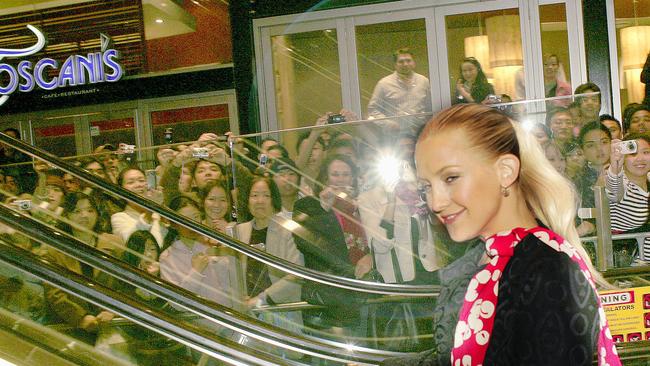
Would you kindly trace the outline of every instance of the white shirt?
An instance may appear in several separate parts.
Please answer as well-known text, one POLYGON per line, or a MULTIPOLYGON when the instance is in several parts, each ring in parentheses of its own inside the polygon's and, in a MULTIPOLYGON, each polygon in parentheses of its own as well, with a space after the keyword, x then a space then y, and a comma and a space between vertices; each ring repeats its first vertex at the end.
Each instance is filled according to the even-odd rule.
POLYGON ((202 272, 198 272, 192 268, 192 259, 194 255, 205 252, 208 247, 196 241, 191 249, 181 241, 177 240, 161 254, 159 259, 161 278, 167 281, 207 299, 229 307, 233 307, 233 293, 237 288, 235 280, 236 273, 233 260, 227 256, 212 256, 210 262, 202 272))
MULTIPOLYGON (((410 80, 406 81, 399 77, 397 73, 393 73, 381 79, 376 85, 368 105, 368 114, 369 118, 379 118, 395 116, 401 116, 419 113, 432 112, 431 93, 429 80, 424 76, 414 72, 410 80)), ((426 117, 415 117, 413 118, 400 118, 398 121, 400 125, 407 126, 412 129, 416 129, 429 119, 426 117)))
POLYGON ((160 217, 158 213, 153 213, 151 219, 151 223, 146 222, 144 219, 145 213, 139 214, 133 211, 126 210, 113 214, 111 217, 111 222, 113 234, 118 236, 126 243, 131 235, 136 231, 142 230, 150 232, 154 237, 161 248, 168 229, 160 223, 160 217))

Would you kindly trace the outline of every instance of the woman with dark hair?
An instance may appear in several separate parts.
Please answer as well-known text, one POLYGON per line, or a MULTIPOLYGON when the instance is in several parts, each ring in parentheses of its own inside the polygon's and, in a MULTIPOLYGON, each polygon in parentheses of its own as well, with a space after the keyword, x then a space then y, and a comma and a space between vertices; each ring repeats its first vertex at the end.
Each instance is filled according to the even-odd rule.
POLYGON ((464 58, 460 67, 461 76, 458 80, 456 86, 456 94, 454 103, 481 103, 488 97, 486 96, 495 94, 494 87, 489 83, 485 74, 483 71, 481 66, 477 59, 473 57, 464 58))
MULTIPOLYGON (((650 170, 650 137, 644 134, 630 133, 622 140, 612 140, 610 158, 611 162, 606 172, 606 190, 610 203, 611 230, 616 233, 635 232, 647 232, 650 213, 648 206, 650 195, 648 187, 648 174, 650 170), (633 148, 626 148, 633 143, 633 148)), ((614 252, 615 265, 619 267, 630 266, 633 252, 637 249, 636 239, 630 242, 622 241, 615 241, 614 252)), ((650 239, 646 239, 646 243, 641 249, 640 258, 650 262, 650 239)))
MULTIPOLYGON (((565 73, 562 64, 559 60, 558 56, 554 54, 544 55, 544 77, 545 95, 547 98, 563 96, 567 96, 572 94, 572 86, 567 82, 565 73)), ((571 101, 570 97, 565 99, 554 100, 547 104, 554 106, 567 106, 571 101)))
MULTIPOLYGON (((234 228, 234 236, 241 241, 274 256, 299 265, 304 265, 304 260, 302 255, 298 250, 287 227, 292 223, 280 214, 282 207, 281 195, 273 179, 265 176, 254 176, 249 189, 245 196, 248 200, 248 209, 253 218, 250 221, 238 224, 234 228)), ((301 285, 299 279, 280 270, 248 257, 241 257, 245 275, 245 305, 248 310, 257 306, 297 302, 301 300, 301 285)), ((266 321, 298 334, 302 329, 302 315, 300 311, 293 311, 280 314, 272 313, 267 313, 262 317, 266 321)), ((283 356, 293 358, 300 357, 293 351, 280 351, 283 356)))
MULTIPOLYGON (((233 263, 228 256, 215 256, 212 248, 204 244, 201 235, 196 232, 181 225, 173 223, 165 237, 163 249, 160 259, 160 266, 161 278, 180 287, 197 294, 207 299, 232 308, 233 302, 232 291, 236 291, 233 263)), ((202 213, 198 204, 190 198, 181 196, 176 198, 170 203, 169 208, 180 215, 198 223, 203 221, 202 213)))
MULTIPOLYGON (((295 203, 293 218, 301 227, 293 232, 294 241, 304 256, 305 266, 312 269, 349 278, 361 278, 370 272, 373 264, 364 230, 361 223, 356 201, 358 172, 356 167, 346 155, 332 155, 326 159, 321 168, 314 195, 302 198, 295 203)), ((346 329, 350 333, 356 333, 360 318, 359 308, 348 307, 348 302, 360 298, 358 293, 317 284, 310 281, 303 285, 303 297, 309 302, 318 297, 311 294, 321 294, 328 302, 327 309, 303 312, 313 327, 328 328, 334 327, 346 329), (345 303, 334 299, 346 299, 345 303)))
MULTIPOLYGON (((129 202, 126 206, 123 211, 115 213, 111 217, 112 230, 114 234, 120 236, 124 242, 130 237, 133 232, 140 230, 149 231, 156 239, 159 246, 162 246, 164 238, 167 232, 167 228, 161 222, 160 214, 148 210, 136 204, 129 202)), ((125 189, 134 193, 144 198, 155 197, 156 194, 149 192, 144 172, 136 166, 131 166, 122 170, 117 178, 118 185, 125 189)))
MULTIPOLYGON (((275 215, 281 211, 281 197, 278 189, 273 179, 263 176, 254 176, 249 190, 245 195, 248 199, 248 209, 252 217, 250 221, 238 224, 234 228, 234 236, 241 241, 251 245, 265 252, 267 243, 271 244, 268 238, 269 229, 275 215)), ((254 306, 257 300, 267 301, 267 295, 264 291, 271 286, 271 282, 267 266, 261 262, 244 257, 245 265, 247 296, 250 300, 248 305, 250 307, 254 306)))
MULTIPOLYGON (((128 350, 134 357, 138 365, 145 366, 167 366, 188 364, 189 354, 186 347, 157 333, 140 326, 131 325, 121 328, 128 338, 128 350)), ((160 250, 155 238, 150 232, 140 230, 133 233, 129 238, 126 244, 126 249, 122 258, 127 263, 134 267, 146 272, 158 278, 160 274, 159 258, 160 250)), ((160 311, 174 315, 178 312, 165 300, 155 296, 140 288, 124 283, 121 290, 124 293, 132 293, 135 298, 147 303, 147 305, 160 311)))
MULTIPOLYGON (((113 256, 120 257, 123 250, 123 242, 116 236, 102 231, 101 218, 96 204, 93 198, 80 192, 75 192, 67 195, 63 204, 63 215, 64 221, 58 225, 62 231, 67 232, 80 241, 113 256)), ((94 344, 94 336, 100 325, 108 322, 115 316, 107 311, 103 311, 92 305, 57 288, 47 286, 46 293, 46 298, 55 316, 73 327, 73 335, 94 344)), ((100 273, 90 266, 66 255, 61 252, 48 247, 44 254, 50 261, 75 273, 100 282, 110 285, 110 281, 100 273)))
POLYGON ((232 206, 230 193, 226 188, 222 182, 219 181, 209 184, 203 189, 199 191, 199 195, 203 207, 204 215, 204 224, 224 234, 232 235, 232 229, 234 225, 232 218, 232 206))

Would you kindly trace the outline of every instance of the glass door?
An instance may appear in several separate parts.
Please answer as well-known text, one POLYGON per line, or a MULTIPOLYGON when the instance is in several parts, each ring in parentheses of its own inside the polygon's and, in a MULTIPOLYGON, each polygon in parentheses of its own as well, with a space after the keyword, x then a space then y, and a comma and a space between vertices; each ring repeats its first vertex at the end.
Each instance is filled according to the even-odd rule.
POLYGON ((262 67, 265 74, 259 85, 261 110, 266 112, 261 115, 262 129, 276 130, 313 125, 318 117, 328 112, 337 113, 343 106, 343 90, 341 78, 341 53, 346 43, 338 41, 342 38, 339 22, 333 20, 323 22, 319 21, 264 28, 262 38, 262 45, 264 57, 262 67))

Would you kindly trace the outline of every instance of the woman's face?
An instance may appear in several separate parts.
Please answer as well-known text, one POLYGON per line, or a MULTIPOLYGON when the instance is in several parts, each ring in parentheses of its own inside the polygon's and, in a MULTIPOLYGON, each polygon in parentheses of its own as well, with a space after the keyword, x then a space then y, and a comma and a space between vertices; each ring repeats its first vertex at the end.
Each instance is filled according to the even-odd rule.
POLYGON ((604 132, 599 129, 588 131, 585 135, 584 134, 582 147, 585 160, 599 168, 609 162, 611 149, 611 140, 604 132))
POLYGON ((258 181, 252 186, 249 197, 249 210, 255 219, 266 219, 271 217, 274 213, 272 202, 271 190, 265 181, 258 181))
POLYGON ((139 170, 132 169, 124 173, 122 181, 122 187, 125 189, 141 196, 145 194, 147 190, 147 187, 145 175, 139 170))
POLYGON ((468 62, 464 62, 461 67, 462 76, 464 80, 469 82, 473 82, 476 80, 478 73, 478 68, 472 63, 468 62))
POLYGON ((629 131, 631 133, 640 133, 642 134, 650 131, 650 112, 643 110, 639 110, 633 114, 630 120, 630 124, 629 131))
MULTIPOLYGON (((197 208, 192 205, 187 205, 177 210, 177 213, 185 217, 190 220, 200 223, 202 219, 201 213, 198 208, 197 208)), ((180 225, 177 225, 177 229, 180 236, 185 238, 194 240, 199 238, 200 236, 199 234, 192 230, 184 227, 180 225)))
POLYGON ((547 58, 545 63, 544 66, 544 75, 547 80, 555 79, 559 68, 559 62, 557 58, 553 56, 547 58))
POLYGON ((441 223, 443 223, 454 241, 461 242, 480 236, 488 237, 502 230, 503 222, 514 219, 501 210, 503 197, 495 160, 489 158, 487 154, 470 145, 470 141, 462 129, 454 129, 439 132, 417 144, 415 154, 419 187, 426 193, 426 200, 429 207, 441 223))
POLYGON ((547 159, 560 174, 564 175, 566 172, 566 161, 564 157, 561 153, 559 149, 554 145, 549 145, 545 150, 545 154, 547 159))
POLYGON ((627 154, 624 161, 625 167, 626 172, 631 175, 638 177, 646 177, 650 169, 650 145, 643 139, 637 139, 637 153, 633 154, 627 154))
POLYGON ((229 204, 226 193, 222 187, 216 186, 210 190, 204 201, 204 205, 206 217, 211 220, 219 219, 223 219, 227 212, 229 208, 229 204))
POLYGON ((583 152, 581 148, 577 148, 567 154, 566 159, 566 170, 577 171, 583 168, 585 163, 585 158, 583 152))
POLYGON ((88 199, 83 199, 78 201, 74 209, 68 215, 69 219, 73 222, 87 229, 91 230, 95 227, 98 218, 98 214, 96 208, 92 206, 88 199))
POLYGON ((353 178, 352 169, 346 162, 339 160, 334 160, 329 164, 328 169, 328 174, 327 185, 336 187, 340 188, 344 188, 353 187, 353 178))

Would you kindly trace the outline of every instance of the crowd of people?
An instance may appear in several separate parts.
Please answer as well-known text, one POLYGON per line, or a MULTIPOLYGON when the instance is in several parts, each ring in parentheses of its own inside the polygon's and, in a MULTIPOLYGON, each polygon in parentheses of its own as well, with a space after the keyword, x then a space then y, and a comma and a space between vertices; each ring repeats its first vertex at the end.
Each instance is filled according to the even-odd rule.
MULTIPOLYGON (((407 284, 432 284, 439 281, 438 270, 475 247, 476 242, 450 245, 448 234, 437 220, 432 220, 417 183, 414 155, 417 138, 413 126, 422 127, 421 116, 412 120, 389 108, 409 108, 409 114, 420 113, 423 102, 395 104, 386 99, 408 79, 412 90, 427 90, 426 78, 414 72, 413 54, 403 49, 395 55, 396 73, 378 85, 369 112, 393 134, 386 140, 365 132, 363 127, 328 124, 334 114, 351 121, 360 119, 347 110, 321 115, 313 128, 297 137, 294 146, 284 146, 282 139, 265 138, 259 141, 233 139, 226 145, 222 137, 209 133, 198 136, 196 141, 159 146, 155 169, 145 169, 116 146, 102 145, 93 156, 74 160, 77 166, 112 184, 162 205, 187 218, 283 260, 315 270, 344 277, 407 284), (409 120, 409 128, 399 128, 400 120, 409 120)), ((315 310, 290 312, 263 318, 287 329, 301 331, 302 326, 343 335, 361 335, 360 308, 323 300, 368 297, 348 290, 337 290, 302 279, 244 255, 129 201, 122 200, 48 164, 3 145, 1 192, 8 204, 125 263, 224 306, 248 312, 258 307, 306 300, 324 306, 315 310)), ((593 186, 604 186, 610 201, 612 232, 648 232, 648 174, 650 170, 650 107, 639 104, 626 106, 622 125, 611 115, 600 115, 599 87, 589 82, 575 89, 576 101, 547 103, 546 123, 531 126, 530 131, 557 172, 572 181, 584 207, 594 207, 593 186)), ((184 349, 149 332, 107 327, 115 315, 20 273, 2 270, 0 281, 4 289, 0 305, 11 308, 33 320, 45 323, 68 323, 71 334, 145 365, 156 359, 139 352, 147 342, 159 352, 156 364, 166 357, 186 355, 184 349)), ((138 288, 119 283, 102 273, 51 248, 36 244, 7 227, 2 228, 3 241, 34 252, 66 269, 133 296, 173 315, 180 310, 138 288)), ((475 58, 463 59, 455 98, 459 104, 484 102, 494 92, 475 58)), ((641 246, 629 241, 615 242, 615 265, 624 266, 650 259, 650 238, 641 246)), ((557 96, 566 94, 567 81, 548 71, 548 92, 557 96)), ((594 235, 595 222, 575 217, 580 236, 594 235)), ((434 307, 426 303, 420 311, 431 319, 434 307)), ((19 139, 18 130, 7 129, 5 133, 19 139)))

